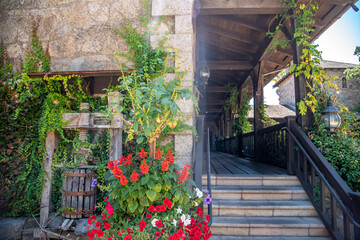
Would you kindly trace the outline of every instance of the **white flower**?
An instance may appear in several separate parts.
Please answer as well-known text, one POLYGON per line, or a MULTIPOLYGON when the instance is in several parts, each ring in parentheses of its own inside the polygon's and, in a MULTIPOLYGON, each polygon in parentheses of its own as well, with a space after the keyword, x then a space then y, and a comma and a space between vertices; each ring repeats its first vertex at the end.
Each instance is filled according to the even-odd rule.
POLYGON ((194 202, 196 207, 198 206, 198 203, 196 201, 194 202))
POLYGON ((196 188, 196 193, 198 198, 202 198, 203 196, 203 192, 196 188))
POLYGON ((182 209, 178 208, 176 209, 177 213, 181 214, 182 213, 182 209))
POLYGON ((173 225, 176 226, 177 225, 177 221, 174 219, 172 219, 173 225))
POLYGON ((189 220, 191 219, 190 215, 187 215, 186 219, 189 220))
POLYGON ((191 223, 190 219, 186 219, 184 223, 184 226, 186 226, 190 224, 191 223))
POLYGON ((155 227, 156 227, 156 221, 158 221, 155 217, 151 222, 152 226, 155 227))
POLYGON ((183 214, 180 219, 183 223, 185 222, 186 218, 187 217, 183 214))

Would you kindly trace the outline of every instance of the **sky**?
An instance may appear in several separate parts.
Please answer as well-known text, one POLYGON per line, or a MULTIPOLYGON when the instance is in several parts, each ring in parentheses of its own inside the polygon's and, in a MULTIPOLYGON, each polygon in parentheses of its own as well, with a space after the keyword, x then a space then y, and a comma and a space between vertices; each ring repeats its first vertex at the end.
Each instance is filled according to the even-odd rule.
MULTIPOLYGON (((356 13, 351 7, 346 13, 323 33, 314 43, 318 45, 318 50, 322 51, 322 58, 326 60, 350 63, 359 64, 359 58, 353 55, 356 46, 360 46, 360 10, 356 13)), ((265 103, 268 105, 274 105, 279 104, 278 97, 276 93, 276 89, 272 88, 275 82, 271 81, 264 89, 264 93, 265 103)), ((355 4, 360 8, 360 3, 355 4)))

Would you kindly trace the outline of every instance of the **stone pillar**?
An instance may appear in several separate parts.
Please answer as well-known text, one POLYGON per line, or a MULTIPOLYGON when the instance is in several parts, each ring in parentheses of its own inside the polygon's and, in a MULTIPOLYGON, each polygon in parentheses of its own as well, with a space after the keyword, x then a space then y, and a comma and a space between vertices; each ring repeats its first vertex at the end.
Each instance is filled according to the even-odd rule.
MULTIPOLYGON (((158 30, 154 35, 150 36, 150 41, 152 45, 156 45, 161 40, 165 33, 170 30, 170 34, 167 35, 167 39, 164 45, 169 47, 169 51, 175 51, 172 49, 178 49, 179 57, 181 58, 174 62, 178 72, 185 72, 186 74, 184 78, 183 86, 192 87, 193 83, 195 68, 195 37, 196 35, 193 26, 193 20, 192 16, 193 12, 193 1, 175 0, 152 0, 152 9, 151 13, 153 17, 169 16, 173 24, 158 30)), ((179 134, 177 132, 174 137, 175 143, 175 158, 180 167, 182 167, 186 164, 191 164, 192 162, 194 139, 191 131, 187 131, 179 134)), ((181 100, 176 103, 179 105, 180 109, 188 119, 187 123, 192 126, 195 126, 195 111, 193 102, 190 100, 181 100)), ((165 77, 173 78, 172 73, 165 77)))
POLYGON ((42 195, 41 202, 40 207, 41 205, 40 214, 40 224, 43 228, 44 227, 49 216, 51 204, 51 197, 52 173, 52 166, 55 152, 58 147, 58 138, 57 134, 53 131, 48 131, 47 136, 45 141, 46 157, 43 162, 43 165, 45 177, 45 181, 43 190, 42 195))

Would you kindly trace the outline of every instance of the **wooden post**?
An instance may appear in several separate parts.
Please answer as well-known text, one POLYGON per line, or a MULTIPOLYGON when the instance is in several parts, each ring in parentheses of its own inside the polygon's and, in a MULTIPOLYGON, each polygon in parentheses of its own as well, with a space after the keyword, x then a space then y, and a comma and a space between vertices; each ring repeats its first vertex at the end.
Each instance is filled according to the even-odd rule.
POLYGON ((253 84, 253 88, 254 110, 254 127, 253 125, 254 131, 254 159, 255 161, 259 161, 261 153, 260 152, 260 140, 258 134, 258 130, 263 129, 264 125, 261 120, 261 117, 259 109, 263 103, 264 98, 263 95, 263 63, 260 61, 257 68, 255 68, 252 76, 253 84), (256 72, 255 69, 257 70, 256 72))
POLYGON ((48 130, 45 144, 46 152, 46 159, 44 159, 43 163, 45 178, 44 188, 43 189, 41 201, 40 218, 40 226, 45 227, 46 222, 49 216, 51 203, 51 195, 52 173, 52 167, 54 156, 55 151, 58 147, 58 139, 57 134, 53 131, 49 131, 48 130))
POLYGON ((197 187, 201 190, 202 188, 202 176, 203 162, 204 154, 203 156, 204 150, 204 123, 205 115, 200 115, 196 117, 196 130, 198 134, 198 137, 195 148, 195 175, 195 183, 197 187))
MULTIPOLYGON (((120 128, 110 128, 110 143, 109 160, 116 160, 121 158, 122 156, 122 129, 120 128)), ((120 101, 120 93, 118 92, 112 92, 114 93, 109 93, 108 102, 109 106, 114 108, 119 105, 120 101)), ((120 114, 122 113, 117 113, 120 114)))
MULTIPOLYGON (((290 175, 294 175, 294 171, 293 170, 292 165, 294 161, 295 156, 294 155, 294 142, 291 136, 288 133, 287 138, 287 173, 290 175)), ((289 116, 285 118, 287 125, 288 131, 290 131, 290 122, 295 120, 293 116, 289 116)))
MULTIPOLYGON (((306 97, 308 91, 306 87, 306 80, 303 74, 297 76, 296 77, 294 73, 294 87, 295 91, 296 121, 302 128, 302 129, 306 131, 310 126, 311 124, 311 119, 312 119, 310 111, 309 112, 308 110, 306 115, 301 115, 298 107, 298 103, 306 97)), ((294 36, 291 44, 293 52, 293 64, 298 65, 302 62, 301 58, 300 58, 302 50, 301 49, 297 44, 296 39, 295 40, 294 36)), ((296 21, 296 12, 294 11, 292 12, 294 16, 291 20, 291 30, 293 36, 294 34, 297 26, 296 21)))

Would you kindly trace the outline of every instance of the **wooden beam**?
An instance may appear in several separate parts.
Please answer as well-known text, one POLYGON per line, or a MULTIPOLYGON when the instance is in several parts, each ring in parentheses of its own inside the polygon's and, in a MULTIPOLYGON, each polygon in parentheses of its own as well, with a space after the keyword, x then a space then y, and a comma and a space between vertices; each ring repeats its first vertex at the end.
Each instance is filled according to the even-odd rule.
POLYGON ((219 48, 225 49, 230 51, 235 52, 244 56, 252 56, 254 53, 245 48, 242 47, 238 45, 227 43, 224 42, 213 38, 202 39, 200 38, 199 40, 201 44, 203 43, 218 47, 219 48))
POLYGON ((249 70, 253 68, 253 66, 247 61, 208 61, 206 62, 202 62, 199 64, 207 64, 210 70, 249 70))
POLYGON ((238 26, 247 28, 253 30, 261 32, 265 32, 269 29, 267 29, 267 24, 262 23, 260 22, 254 21, 247 19, 239 17, 231 16, 232 15, 228 16, 213 16, 209 17, 212 19, 216 19, 218 21, 224 21, 228 24, 233 24, 238 26))
POLYGON ((222 86, 221 87, 219 86, 213 87, 215 86, 207 86, 206 88, 206 92, 209 93, 227 93, 231 91, 226 87, 222 86))
POLYGON ((280 6, 280 0, 222 0, 200 0, 200 15, 208 15, 231 14, 276 14, 281 13, 281 9, 285 8, 280 6))
POLYGON ((224 37, 230 38, 237 41, 242 42, 246 44, 252 44, 256 43, 256 39, 251 38, 240 33, 236 33, 233 31, 229 31, 219 27, 207 24, 204 24, 203 27, 205 28, 201 29, 206 32, 209 32, 215 34, 220 35, 224 37))

